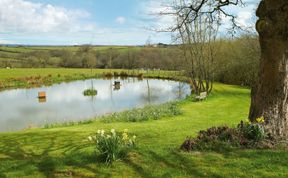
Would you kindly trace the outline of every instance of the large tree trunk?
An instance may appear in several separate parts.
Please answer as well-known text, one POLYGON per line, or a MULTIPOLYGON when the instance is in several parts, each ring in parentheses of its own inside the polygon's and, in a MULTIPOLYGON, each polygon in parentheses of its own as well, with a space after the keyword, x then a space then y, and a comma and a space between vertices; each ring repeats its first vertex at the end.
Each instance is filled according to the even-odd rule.
POLYGON ((259 76, 259 82, 252 90, 252 98, 249 119, 254 122, 257 117, 264 116, 265 120, 265 128, 268 133, 275 137, 288 138, 288 0, 262 0, 257 10, 256 14, 259 18, 256 25, 256 28, 259 34, 259 37, 261 49, 261 56, 259 76))

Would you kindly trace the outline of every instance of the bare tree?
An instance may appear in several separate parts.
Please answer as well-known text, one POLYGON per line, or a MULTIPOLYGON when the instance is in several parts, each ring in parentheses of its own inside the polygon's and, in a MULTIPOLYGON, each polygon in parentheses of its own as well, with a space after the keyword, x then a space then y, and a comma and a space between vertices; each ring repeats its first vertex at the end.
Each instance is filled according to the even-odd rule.
MULTIPOLYGON (((180 37, 182 45, 182 48, 186 62, 186 72, 190 78, 194 91, 198 94, 203 91, 210 93, 213 87, 214 60, 215 50, 216 45, 211 44, 216 40, 219 25, 218 21, 214 21, 210 16, 210 14, 206 14, 201 16, 191 21, 186 18, 188 14, 184 14, 190 12, 189 10, 185 10, 180 14, 176 12, 177 18, 177 27, 176 27, 180 37)), ((180 6, 185 6, 187 5, 185 0, 178 1, 180 6)), ((210 6, 207 6, 208 10, 214 8, 210 6)), ((177 12, 178 5, 176 5, 175 8, 177 12)))

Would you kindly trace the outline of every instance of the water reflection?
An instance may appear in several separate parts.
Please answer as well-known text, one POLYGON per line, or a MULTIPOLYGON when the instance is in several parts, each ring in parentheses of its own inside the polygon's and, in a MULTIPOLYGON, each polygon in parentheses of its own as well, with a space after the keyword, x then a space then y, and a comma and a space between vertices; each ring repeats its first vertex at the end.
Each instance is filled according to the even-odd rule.
POLYGON ((46 101, 46 97, 44 98, 40 98, 39 96, 38 101, 40 103, 45 103, 46 101))
POLYGON ((114 89, 113 90, 115 91, 120 90, 121 86, 121 82, 119 81, 114 81, 114 89))
POLYGON ((156 104, 183 98, 190 93, 189 85, 172 81, 151 79, 139 80, 136 78, 129 78, 121 80, 119 77, 118 79, 101 80, 97 79, 57 84, 49 87, 45 87, 30 89, 19 89, 1 92, 0 93, 0 131, 12 131, 27 128, 29 125, 42 126, 46 123, 54 123, 70 121, 76 121, 94 117, 108 113, 120 111, 127 109, 144 106, 150 104, 156 104), (91 88, 91 84, 98 91, 97 95, 93 97, 85 97, 82 92, 86 89, 91 88), (42 99, 38 98, 38 91, 45 91, 47 99, 42 99), (113 81, 120 81, 120 86, 115 86, 113 81))

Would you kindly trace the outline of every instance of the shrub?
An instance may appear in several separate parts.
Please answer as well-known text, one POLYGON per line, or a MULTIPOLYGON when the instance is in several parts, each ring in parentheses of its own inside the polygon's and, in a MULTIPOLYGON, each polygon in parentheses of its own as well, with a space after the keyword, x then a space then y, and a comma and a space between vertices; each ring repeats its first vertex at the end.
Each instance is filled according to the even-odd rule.
POLYGON ((120 74, 121 77, 128 77, 129 75, 127 72, 123 71, 121 71, 120 74))
POLYGON ((257 118, 255 123, 245 122, 241 121, 237 128, 230 128, 226 126, 218 127, 213 127, 208 129, 204 131, 200 131, 196 138, 187 138, 181 146, 180 148, 185 151, 198 150, 213 150, 217 151, 221 150, 225 150, 233 148, 271 148, 275 147, 275 143, 273 139, 267 137, 262 124, 264 123, 264 119, 263 117, 257 118))
POLYGON ((127 154, 135 145, 136 136, 131 137, 128 133, 127 129, 126 129, 121 133, 117 133, 113 128, 110 132, 106 133, 106 135, 104 130, 98 130, 97 134, 93 136, 88 136, 88 140, 94 143, 96 147, 96 150, 99 152, 101 160, 105 162, 107 164, 111 164, 115 161, 119 159, 124 158, 128 155, 127 154))
POLYGON ((242 138, 237 129, 230 128, 226 126, 223 126, 219 127, 214 127, 210 128, 205 131, 204 130, 200 131, 197 137, 193 139, 194 138, 189 138, 184 141, 180 148, 183 150, 187 151, 194 150, 215 150, 228 149, 234 146, 236 146, 241 142, 242 138))
POLYGON ((109 72, 105 73, 103 73, 103 76, 107 78, 112 78, 113 77, 113 73, 109 72))
POLYGON ((244 122, 242 121, 238 127, 239 131, 243 134, 244 137, 250 140, 253 140, 258 141, 263 140, 266 136, 262 123, 264 123, 264 118, 262 117, 256 119, 256 123, 252 123, 248 121, 249 122, 244 122))
POLYGON ((143 73, 139 73, 137 76, 137 78, 138 78, 142 79, 143 77, 143 73))
POLYGON ((97 90, 93 89, 86 89, 85 91, 84 89, 83 95, 86 96, 93 96, 97 95, 97 90))

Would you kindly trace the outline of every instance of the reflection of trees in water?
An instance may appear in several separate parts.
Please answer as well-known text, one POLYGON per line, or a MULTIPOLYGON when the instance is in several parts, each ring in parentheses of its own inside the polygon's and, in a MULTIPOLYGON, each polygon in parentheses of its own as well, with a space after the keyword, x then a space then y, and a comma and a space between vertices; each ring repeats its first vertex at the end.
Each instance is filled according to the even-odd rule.
POLYGON ((184 97, 185 93, 185 88, 186 84, 181 82, 178 82, 178 83, 177 87, 173 88, 173 92, 172 90, 173 93, 177 99, 182 99, 184 97))
POLYGON ((122 79, 121 77, 121 79, 124 84, 127 83, 125 84, 131 83, 135 83, 143 80, 141 80, 141 79, 133 77, 126 77, 122 79))
MULTIPOLYGON (((96 111, 95 108, 96 97, 93 95, 90 96, 90 102, 91 100, 90 104, 91 108, 95 114, 96 111)), ((91 78, 91 88, 93 91, 94 87, 93 78, 92 80, 91 78)))
POLYGON ((146 81, 146 92, 143 92, 143 94, 141 94, 140 98, 145 102, 151 104, 153 102, 157 101, 159 97, 159 92, 162 92, 160 91, 164 89, 157 87, 150 87, 148 78, 146 81))
POLYGON ((113 83, 111 78, 110 81, 110 88, 109 86, 110 91, 110 95, 112 106, 115 107, 115 103, 113 95, 113 86, 114 88, 113 83))

